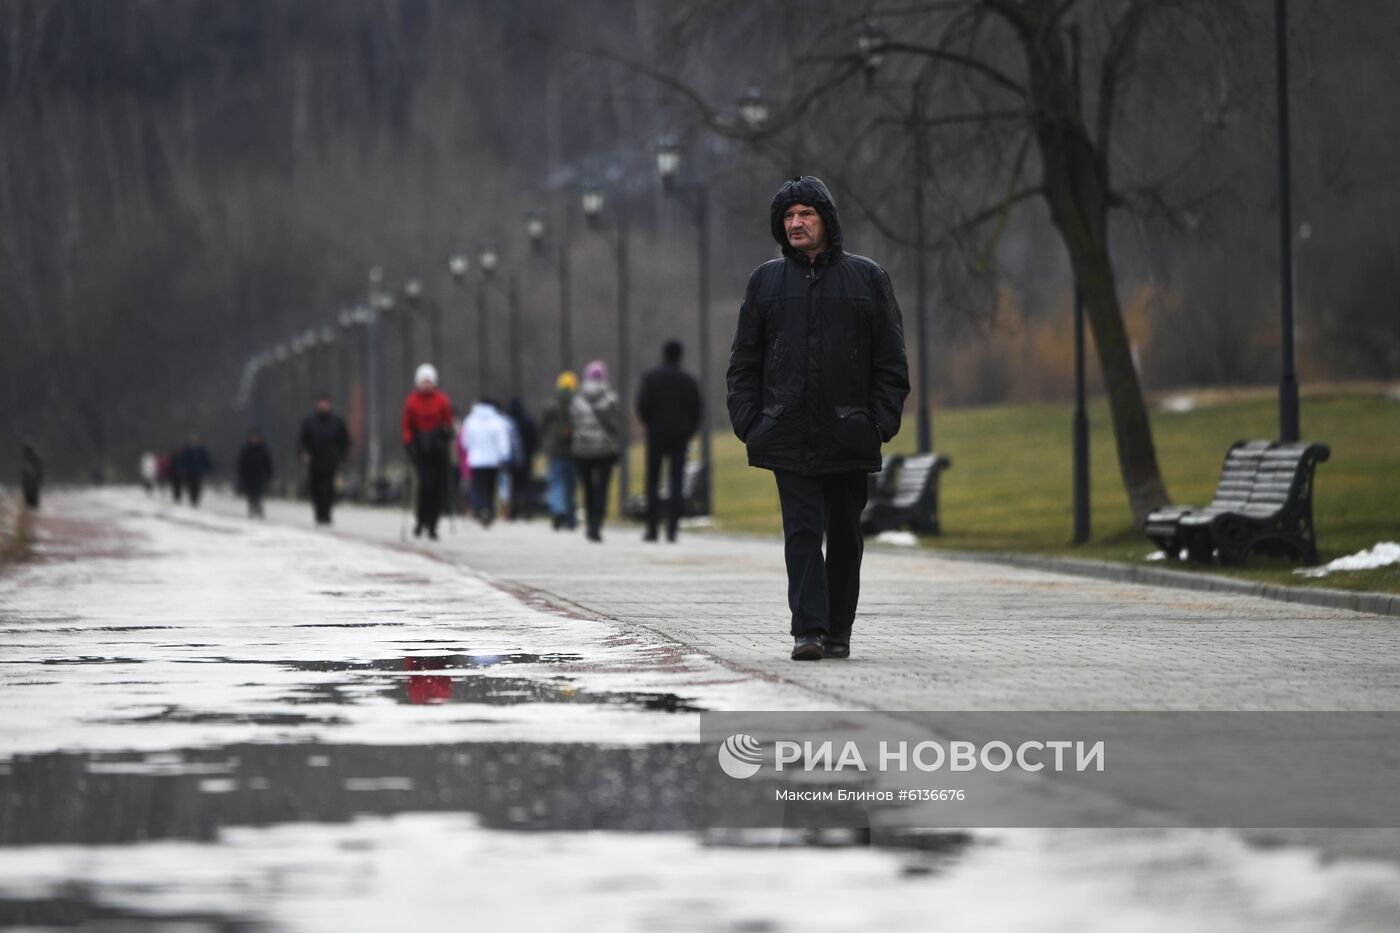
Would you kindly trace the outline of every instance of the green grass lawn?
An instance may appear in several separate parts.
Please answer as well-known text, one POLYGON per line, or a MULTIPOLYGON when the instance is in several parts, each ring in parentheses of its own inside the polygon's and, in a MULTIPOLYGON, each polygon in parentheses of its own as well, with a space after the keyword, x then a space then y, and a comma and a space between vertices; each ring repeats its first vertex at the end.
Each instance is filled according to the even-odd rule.
MULTIPOLYGON (((1139 562, 1156 548, 1134 528, 1118 473, 1106 403, 1100 400, 1091 406, 1092 541, 1082 546, 1072 546, 1070 404, 1012 405, 939 411, 934 414, 935 449, 952 458, 953 468, 943 474, 941 493, 942 537, 924 539, 926 546, 970 550, 1008 550, 1139 562)), ((1317 469, 1315 516, 1323 562, 1400 536, 1400 403, 1378 393, 1305 395, 1302 416, 1303 438, 1328 443, 1333 455, 1317 469)), ((1225 450, 1235 440, 1274 437, 1277 429, 1277 408, 1271 396, 1204 403, 1185 413, 1153 412, 1153 428, 1159 458, 1173 502, 1202 505, 1211 499, 1225 450)), ((724 530, 775 533, 781 530, 776 492, 771 473, 747 467, 742 446, 730 433, 715 437, 717 527, 724 530)), ((1313 582, 1294 574, 1290 561, 1252 562, 1249 570, 1228 572, 1254 580, 1400 592, 1400 568, 1335 574, 1313 582)), ((912 417, 886 452, 911 452, 914 445, 912 417)), ((640 457, 634 457, 634 475, 640 488, 640 457)))

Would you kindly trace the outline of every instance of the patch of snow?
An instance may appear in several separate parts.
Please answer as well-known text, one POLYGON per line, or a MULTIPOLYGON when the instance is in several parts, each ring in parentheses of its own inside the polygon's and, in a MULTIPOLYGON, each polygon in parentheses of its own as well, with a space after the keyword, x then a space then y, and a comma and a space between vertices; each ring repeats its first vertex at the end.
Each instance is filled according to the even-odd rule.
POLYGON ((1320 578, 1339 571, 1350 571, 1374 569, 1400 563, 1400 543, 1392 542, 1381 542, 1370 548, 1332 561, 1327 564, 1314 568, 1303 568, 1295 571, 1296 574, 1313 578, 1320 578))
POLYGON ((906 547, 918 547, 918 538, 914 533, 906 531, 886 531, 880 533, 875 539, 877 543, 906 547))
POLYGON ((1194 397, 1189 395, 1174 395, 1164 399, 1160 406, 1162 411, 1174 414, 1183 414, 1193 411, 1196 407, 1196 401, 1194 397))

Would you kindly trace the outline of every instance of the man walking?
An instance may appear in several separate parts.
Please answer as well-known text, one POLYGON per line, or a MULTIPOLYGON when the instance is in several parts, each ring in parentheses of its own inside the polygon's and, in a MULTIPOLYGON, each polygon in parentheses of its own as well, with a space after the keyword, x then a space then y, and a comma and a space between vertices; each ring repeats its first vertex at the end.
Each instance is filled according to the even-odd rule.
POLYGON ((255 429, 249 431, 247 438, 238 455, 237 468, 238 486, 247 499, 249 518, 264 518, 263 500, 268 486, 274 474, 274 470, 270 452, 259 431, 255 429))
POLYGON ((726 373, 728 411, 735 433, 746 445, 749 464, 775 472, 783 523, 794 661, 849 657, 851 632, 857 607, 863 543, 859 520, 867 498, 867 474, 881 467, 880 444, 897 434, 909 385, 901 316, 887 272, 872 260, 844 251, 837 207, 824 183, 811 175, 786 181, 770 204, 770 229, 784 256, 760 265, 749 278, 726 373))
POLYGON ((320 525, 331 525, 336 472, 348 456, 350 444, 348 431, 344 420, 333 412, 329 395, 323 391, 317 397, 314 411, 302 423, 298 445, 301 458, 308 470, 309 491, 316 523, 320 525))
POLYGON ((179 452, 177 460, 178 473, 186 489, 192 507, 198 507, 201 499, 203 486, 206 475, 212 471, 212 461, 198 434, 191 434, 187 443, 179 452))
POLYGON ((702 404, 697 381, 679 367, 684 348, 678 340, 668 340, 663 347, 663 362, 661 366, 646 373, 641 382, 636 401, 636 412, 646 431, 646 529, 644 541, 657 541, 661 506, 658 489, 663 458, 667 461, 669 493, 667 504, 666 533, 668 541, 675 542, 683 505, 683 479, 687 444, 701 422, 702 404))

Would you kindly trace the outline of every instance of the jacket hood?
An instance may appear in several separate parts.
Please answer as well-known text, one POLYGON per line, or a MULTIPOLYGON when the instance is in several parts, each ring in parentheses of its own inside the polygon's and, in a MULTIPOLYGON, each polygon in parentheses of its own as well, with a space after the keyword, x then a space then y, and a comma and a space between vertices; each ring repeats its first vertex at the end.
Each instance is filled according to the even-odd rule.
POLYGON ((773 237, 781 248, 784 255, 790 258, 802 258, 803 254, 790 246, 784 229, 782 217, 784 211, 793 204, 807 204, 816 208, 822 220, 830 251, 839 254, 843 249, 841 228, 838 211, 829 189, 820 179, 814 176, 799 176, 786 181, 776 193, 770 207, 770 226, 773 237))

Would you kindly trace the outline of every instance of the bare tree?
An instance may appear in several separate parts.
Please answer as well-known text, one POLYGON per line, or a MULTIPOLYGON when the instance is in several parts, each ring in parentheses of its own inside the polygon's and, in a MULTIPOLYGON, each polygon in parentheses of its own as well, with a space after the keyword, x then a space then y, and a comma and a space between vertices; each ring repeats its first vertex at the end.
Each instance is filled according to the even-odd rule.
POLYGON ((1119 208, 1154 213, 1179 221, 1188 214, 1172 201, 1173 184, 1240 96, 1220 62, 1228 36, 1237 36, 1246 16, 1240 3, 1197 0, 944 0, 873 4, 856 16, 843 4, 804 4, 798 17, 779 0, 769 4, 688 4, 674 18, 664 66, 611 50, 604 53, 671 87, 715 130, 743 132, 711 99, 683 52, 689 48, 716 55, 716 34, 740 37, 724 55, 755 56, 755 69, 786 84, 784 104, 761 136, 786 155, 831 175, 843 195, 886 240, 916 249, 954 251, 974 273, 987 271, 1013 208, 1036 200, 1047 207, 1084 300, 1110 405, 1121 477, 1136 522, 1168 501, 1115 277, 1110 214, 1119 208), (1170 87, 1193 119, 1175 145, 1147 147, 1142 127, 1119 128, 1136 79, 1139 91, 1132 114, 1139 124, 1153 117, 1149 99, 1170 87), (944 221, 937 233, 915 238, 909 205, 926 201, 944 221), (861 87, 860 76, 873 77, 877 66, 882 72, 873 92, 861 87), (893 124, 902 131, 894 142, 882 128, 893 124), (779 70, 772 61, 786 47, 789 51, 779 70), (891 85, 910 91, 907 104, 891 85), (1190 81, 1166 85, 1172 74, 1190 81))

